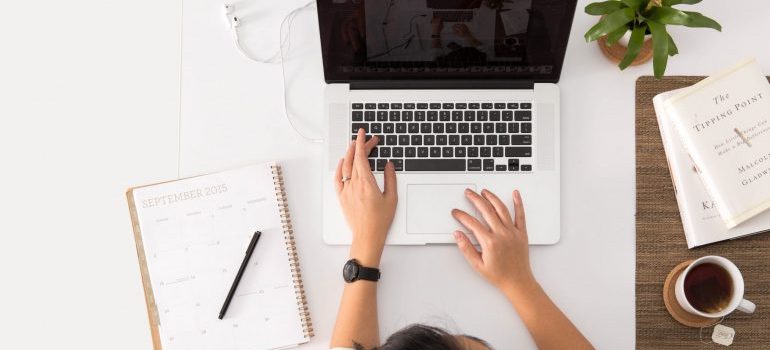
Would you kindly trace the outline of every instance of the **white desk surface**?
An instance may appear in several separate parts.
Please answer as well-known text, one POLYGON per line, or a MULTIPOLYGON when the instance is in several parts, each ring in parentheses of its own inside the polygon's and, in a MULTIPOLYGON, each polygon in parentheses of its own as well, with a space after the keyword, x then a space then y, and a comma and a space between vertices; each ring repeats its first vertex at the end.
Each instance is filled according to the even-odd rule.
MULTIPOLYGON (((179 3, 96 1, 65 5, 48 0, 28 4, 3 3, 0 7, 0 41, 5 45, 0 74, 1 97, 0 116, 16 116, 8 127, 0 127, 0 152, 5 163, 1 181, 7 185, 0 199, 3 216, 0 228, 13 243, 0 245, 0 270, 9 281, 0 293, 0 307, 4 312, 0 348, 150 349, 150 336, 123 190, 132 185, 233 167, 258 161, 277 160, 283 163, 316 337, 301 349, 326 349, 343 285, 340 274, 348 249, 324 245, 320 236, 321 212, 321 181, 321 145, 304 143, 289 127, 281 111, 280 66, 251 63, 235 50, 221 11, 222 0, 185 1, 181 13, 179 3), (38 15, 31 26, 25 13, 38 15), (181 96, 178 83, 181 50, 181 96), (181 119, 175 112, 181 98, 181 119)), ((532 248, 531 257, 536 276, 554 300, 599 349, 634 348, 634 212, 635 208, 634 85, 637 76, 651 74, 651 63, 620 72, 600 54, 595 43, 586 44, 581 36, 597 19, 581 12, 587 1, 579 1, 561 80, 563 184, 562 241, 554 246, 532 248)), ((383 337, 409 323, 428 322, 484 338, 498 349, 535 348, 525 328, 505 299, 473 273, 453 246, 386 247, 378 300, 383 337)), ((729 2, 709 0, 692 7, 722 23, 723 33, 705 29, 671 28, 681 53, 669 60, 668 75, 706 75, 748 56, 756 56, 770 74, 770 53, 762 41, 770 6, 765 0, 742 1, 738 9, 729 2)), ((243 0, 237 4, 248 13, 245 28, 276 38, 280 18, 302 0, 275 2, 243 0)), ((302 110, 321 110, 321 88, 311 80, 301 79, 302 110)), ((319 118, 297 121, 307 130, 320 132, 319 118)), ((305 68, 320 77, 320 60, 305 68)), ((277 44, 272 39, 260 49, 272 52, 277 44)))

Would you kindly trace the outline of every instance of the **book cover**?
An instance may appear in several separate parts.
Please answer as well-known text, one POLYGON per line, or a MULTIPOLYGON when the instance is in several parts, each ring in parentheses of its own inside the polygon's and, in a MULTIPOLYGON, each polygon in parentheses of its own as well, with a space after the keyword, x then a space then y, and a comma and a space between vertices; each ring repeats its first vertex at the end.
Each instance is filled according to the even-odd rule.
POLYGON ((732 228, 770 208, 770 86, 756 61, 752 59, 705 79, 689 88, 683 90, 664 102, 665 112, 671 119, 690 157, 693 161, 704 185, 714 201, 718 211, 727 228, 732 228))
POLYGON ((675 192, 687 245, 691 249, 699 246, 759 233, 767 232, 770 228, 770 210, 765 212, 732 229, 727 229, 720 217, 714 201, 706 190, 694 167, 693 163, 683 145, 672 122, 663 109, 663 102, 667 99, 684 90, 680 89, 659 94, 652 100, 655 110, 663 144, 675 192))

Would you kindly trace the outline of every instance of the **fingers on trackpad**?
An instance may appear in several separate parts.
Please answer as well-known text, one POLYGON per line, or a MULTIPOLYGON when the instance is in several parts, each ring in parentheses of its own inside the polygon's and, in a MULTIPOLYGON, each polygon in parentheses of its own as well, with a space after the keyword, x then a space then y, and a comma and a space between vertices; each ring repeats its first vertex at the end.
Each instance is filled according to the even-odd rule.
POLYGON ((473 215, 475 210, 464 194, 464 190, 468 188, 476 191, 476 184, 443 184, 427 185, 422 184, 418 185, 407 185, 407 206, 406 210, 407 222, 407 233, 412 234, 448 234, 463 228, 451 215, 452 208, 463 210, 473 215))

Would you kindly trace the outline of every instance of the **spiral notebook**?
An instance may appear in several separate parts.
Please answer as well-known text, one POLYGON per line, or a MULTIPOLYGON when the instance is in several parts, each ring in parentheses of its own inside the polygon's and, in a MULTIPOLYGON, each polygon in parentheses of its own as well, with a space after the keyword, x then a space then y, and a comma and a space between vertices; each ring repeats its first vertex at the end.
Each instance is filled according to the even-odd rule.
POLYGON ((308 342, 313 332, 301 278, 301 274, 280 165, 269 163, 130 189, 127 194, 152 334, 153 345, 155 350, 232 349, 272 349, 288 347, 308 342), (217 316, 236 273, 242 261, 251 236, 257 230, 263 232, 224 319, 219 320, 217 316))

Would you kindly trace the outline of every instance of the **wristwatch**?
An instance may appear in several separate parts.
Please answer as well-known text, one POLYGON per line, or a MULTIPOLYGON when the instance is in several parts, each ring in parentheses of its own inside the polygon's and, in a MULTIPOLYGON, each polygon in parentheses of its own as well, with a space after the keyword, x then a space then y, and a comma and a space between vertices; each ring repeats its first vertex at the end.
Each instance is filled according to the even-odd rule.
POLYGON ((359 280, 363 280, 377 282, 380 277, 380 270, 376 268, 372 268, 364 267, 355 259, 351 259, 344 264, 343 273, 343 277, 346 283, 351 283, 359 280))

